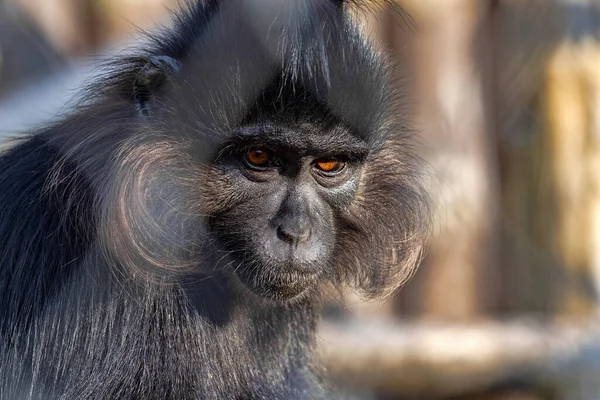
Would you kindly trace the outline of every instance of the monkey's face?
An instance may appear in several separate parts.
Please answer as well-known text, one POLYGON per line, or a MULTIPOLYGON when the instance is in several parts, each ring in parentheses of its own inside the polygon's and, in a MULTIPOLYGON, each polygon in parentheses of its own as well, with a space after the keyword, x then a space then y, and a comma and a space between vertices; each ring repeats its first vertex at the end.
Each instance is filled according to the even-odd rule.
POLYGON ((229 194, 211 220, 211 227, 224 250, 230 253, 230 266, 236 278, 258 295, 278 301, 286 301, 308 292, 331 272, 331 258, 337 242, 340 229, 338 216, 353 200, 358 189, 363 162, 368 153, 366 144, 339 129, 335 129, 325 132, 310 125, 287 128, 260 125, 239 130, 230 142, 222 149, 213 165, 221 186, 216 191, 229 194))

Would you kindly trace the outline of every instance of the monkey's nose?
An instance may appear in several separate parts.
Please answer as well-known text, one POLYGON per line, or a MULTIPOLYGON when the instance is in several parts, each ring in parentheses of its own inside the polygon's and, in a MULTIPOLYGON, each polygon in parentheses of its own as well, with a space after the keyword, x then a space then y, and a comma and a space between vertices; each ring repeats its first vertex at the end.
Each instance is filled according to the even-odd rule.
POLYGON ((281 240, 293 244, 291 245, 297 246, 305 242, 309 239, 310 235, 310 228, 299 225, 295 226, 290 226, 280 225, 277 229, 277 235, 281 240))

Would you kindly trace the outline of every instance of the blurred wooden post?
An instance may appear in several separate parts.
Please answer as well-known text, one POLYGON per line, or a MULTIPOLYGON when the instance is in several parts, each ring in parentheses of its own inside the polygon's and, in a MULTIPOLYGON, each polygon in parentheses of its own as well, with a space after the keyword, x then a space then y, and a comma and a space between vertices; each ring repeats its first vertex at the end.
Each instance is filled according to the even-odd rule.
POLYGON ((125 36, 135 33, 141 29, 150 29, 157 24, 164 21, 169 15, 169 10, 174 8, 178 2, 184 4, 180 1, 176 0, 105 0, 105 16, 106 14, 105 40, 109 42, 114 42, 120 40, 125 36))
POLYGON ((551 197, 539 193, 547 174, 544 170, 546 159, 538 143, 541 133, 539 108, 545 83, 544 72, 557 43, 563 38, 563 11, 558 9, 554 1, 542 0, 522 1, 502 1, 494 14, 494 45, 496 72, 497 135, 501 181, 502 210, 501 229, 502 233, 500 259, 502 274, 501 312, 505 315, 526 312, 554 314, 560 297, 559 293, 565 281, 562 269, 553 254, 553 249, 543 237, 556 229, 551 210, 553 206, 551 197))
POLYGON ((498 191, 497 161, 491 117, 492 104, 489 89, 489 77, 483 72, 490 70, 484 46, 489 46, 487 27, 491 3, 478 0, 412 0, 403 2, 417 19, 419 27, 415 58, 416 84, 418 109, 416 127, 425 140, 428 151, 425 157, 433 167, 436 178, 432 185, 437 199, 437 228, 429 256, 419 274, 423 308, 421 315, 428 317, 465 320, 475 318, 486 312, 495 305, 497 245, 498 191))
POLYGON ((24 9, 41 28, 57 50, 68 55, 78 55, 88 52, 97 45, 98 41, 96 17, 94 4, 94 0, 14 0, 24 9))
POLYGON ((150 29, 169 16, 169 8, 176 6, 177 0, 20 0, 10 0, 18 3, 42 29, 56 48, 63 53, 69 55, 79 55, 87 53, 103 45, 122 42, 126 35, 138 32, 142 29, 150 29))
POLYGON ((592 40, 585 40, 584 44, 564 43, 549 63, 546 75, 546 92, 544 107, 544 136, 542 152, 546 158, 547 171, 546 192, 554 205, 551 216, 555 229, 545 232, 548 243, 555 245, 555 252, 566 269, 566 274, 569 278, 563 287, 563 312, 570 315, 587 315, 596 309, 597 286, 591 290, 581 290, 582 282, 591 282, 600 265, 599 247, 600 241, 600 126, 598 122, 600 113, 600 45, 592 40))
POLYGON ((587 55, 585 64, 586 80, 588 84, 589 96, 588 100, 589 114, 589 147, 590 155, 586 171, 589 184, 589 214, 588 225, 591 237, 588 245, 590 251, 589 258, 590 262, 588 273, 591 275, 594 286, 595 302, 597 304, 600 291, 600 44, 597 40, 589 43, 585 50, 587 55))

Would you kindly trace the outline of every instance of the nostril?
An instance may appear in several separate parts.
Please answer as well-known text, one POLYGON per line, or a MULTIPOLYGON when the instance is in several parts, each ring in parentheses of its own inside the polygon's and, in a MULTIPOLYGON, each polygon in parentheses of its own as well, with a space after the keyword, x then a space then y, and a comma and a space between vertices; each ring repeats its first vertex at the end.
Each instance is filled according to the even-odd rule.
POLYGON ((280 225, 277 229, 277 235, 279 239, 284 241, 289 242, 293 240, 293 238, 287 233, 284 230, 280 225))
POLYGON ((307 229, 301 230, 297 230, 287 229, 280 225, 277 229, 277 233, 278 237, 282 240, 296 245, 300 243, 305 242, 310 236, 310 231, 307 229))

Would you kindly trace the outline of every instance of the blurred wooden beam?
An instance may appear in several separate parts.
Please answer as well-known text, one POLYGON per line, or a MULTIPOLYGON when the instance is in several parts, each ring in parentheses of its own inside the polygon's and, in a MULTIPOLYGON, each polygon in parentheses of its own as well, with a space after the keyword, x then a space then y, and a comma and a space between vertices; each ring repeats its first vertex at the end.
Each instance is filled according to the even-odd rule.
MULTIPOLYGON (((371 319, 362 319, 341 323, 325 322, 320 332, 320 344, 324 360, 330 374, 341 382, 360 388, 373 388, 381 393, 398 396, 405 395, 419 398, 452 396, 477 392, 512 380, 525 381, 560 392, 564 390, 573 396, 585 390, 599 394, 600 358, 600 319, 591 322, 571 321, 543 322, 525 319, 509 321, 505 323, 491 321, 474 324, 448 324, 429 322, 411 324, 371 319), (588 380, 581 373, 582 369, 589 373, 588 380), (571 387, 576 376, 576 387, 571 387)), ((577 397, 557 397, 563 399, 577 397)))

